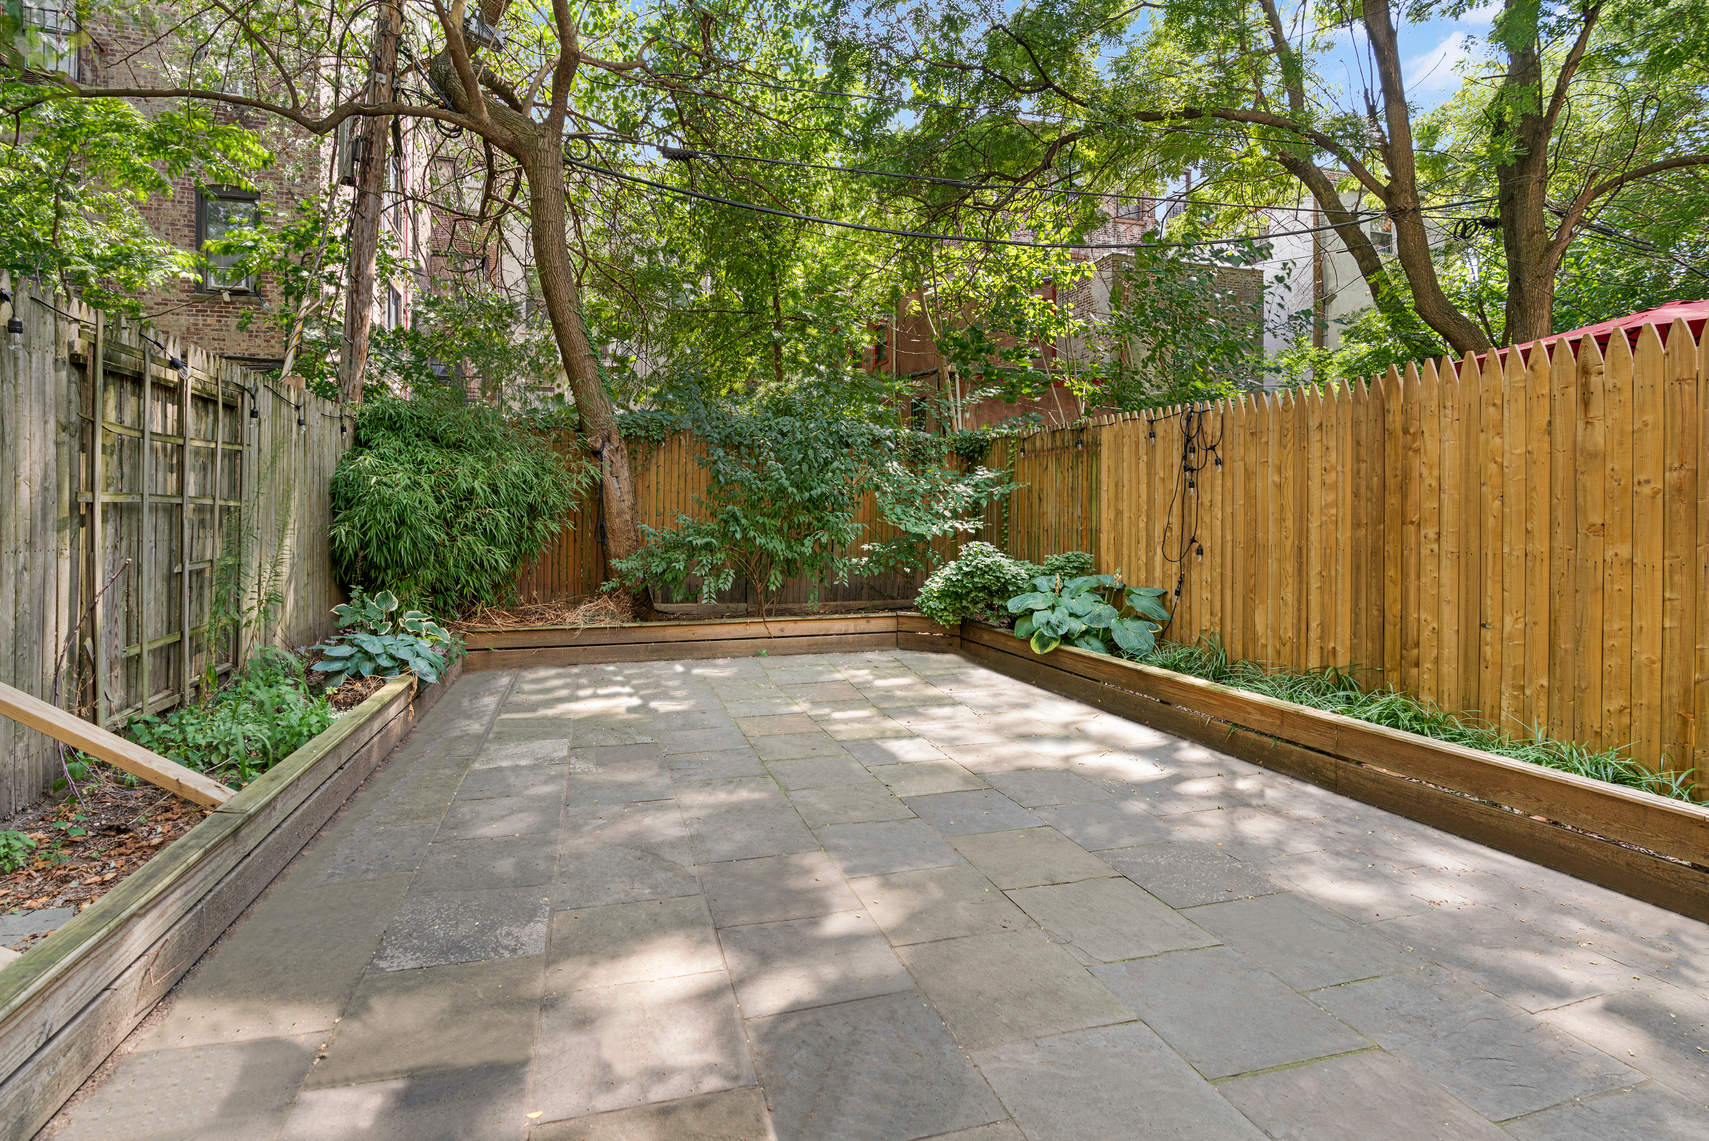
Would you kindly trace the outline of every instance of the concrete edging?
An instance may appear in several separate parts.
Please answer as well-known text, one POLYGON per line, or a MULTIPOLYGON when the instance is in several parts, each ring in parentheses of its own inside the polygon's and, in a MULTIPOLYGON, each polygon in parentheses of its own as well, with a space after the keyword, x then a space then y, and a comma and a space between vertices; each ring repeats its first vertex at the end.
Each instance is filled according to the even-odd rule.
POLYGON ((414 677, 394 679, 238 793, 67 924, 0 971, 0 1136, 27 1137, 37 1132, 334 813, 460 674, 460 666, 435 685, 418 687, 414 677))

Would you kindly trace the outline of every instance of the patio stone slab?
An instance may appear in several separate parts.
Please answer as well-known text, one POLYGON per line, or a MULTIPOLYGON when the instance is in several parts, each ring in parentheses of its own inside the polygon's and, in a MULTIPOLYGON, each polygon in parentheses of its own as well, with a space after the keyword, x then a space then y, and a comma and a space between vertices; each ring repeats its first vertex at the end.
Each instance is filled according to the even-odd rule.
POLYGON ((470 768, 456 794, 457 801, 511 797, 546 797, 562 795, 569 772, 568 762, 549 766, 517 765, 470 768))
POLYGON ((1136 1016, 1066 950, 1035 929, 954 938, 902 947, 897 952, 964 1049, 975 1050, 1088 1027, 1131 1020, 1136 1016))
POLYGON ((1396 1136, 1397 1125, 1403 1123, 1408 1141, 1495 1141, 1509 1135, 1438 1085, 1424 1078, 1394 1058, 1377 1050, 1229 1080, 1215 1088, 1276 1141, 1368 1141, 1372 1138, 1396 1136))
POLYGON ((1264 1135, 1173 1053, 1144 1024, 1128 1023, 1002 1046, 975 1053, 976 1063, 1030 1141, 1083 1141, 1090 1138, 1121 1138, 1125 1141, 1262 1141, 1264 1135))
POLYGON ((552 890, 552 907, 558 911, 693 895, 700 889, 690 858, 642 847, 605 846, 594 844, 566 848, 560 858, 557 877, 552 890))
POLYGON ((540 886, 469 891, 411 892, 387 928, 372 962, 377 970, 388 971, 540 955, 545 949, 547 917, 551 899, 550 891, 540 886))
POLYGON ((919 869, 857 879, 851 883, 860 901, 891 942, 898 946, 961 936, 1018 930, 1030 926, 1030 919, 981 873, 965 864, 946 867, 919 869))
POLYGON ((122 1060, 108 1079, 78 1104, 74 1118, 54 1136, 61 1141, 108 1141, 121 1137, 131 1141, 216 1141, 272 1141, 285 1121, 302 1080, 310 1070, 320 1037, 303 1036, 137 1052, 122 1060))
POLYGON ((1306 990, 1419 968, 1423 960, 1382 936, 1289 895, 1273 895, 1194 908, 1188 914, 1195 923, 1221 937, 1229 945, 1297 989, 1306 990))
POLYGON ((659 742, 666 755, 690 754, 746 748, 749 743, 747 738, 733 722, 723 727, 668 730, 660 734, 659 742))
POLYGON ((872 783, 863 785, 828 786, 823 788, 792 790, 788 796, 806 824, 815 830, 830 824, 871 822, 913 818, 913 813, 881 784, 872 783))
POLYGON ((528 1066, 518 1064, 471 1067, 439 1071, 383 1081, 303 1091, 278 1139, 289 1141, 421 1141, 430 1138, 491 1138, 495 1141, 521 1140, 527 1128, 526 1103, 528 1066))
POLYGON ((984 789, 988 787, 981 778, 948 760, 935 760, 870 766, 871 773, 881 781, 898 797, 912 797, 952 792, 984 789))
POLYGON ((1702 1095, 1692 1099, 1653 1082, 1638 1087, 1575 1100, 1506 1125, 1509 1135, 1522 1141, 1700 1141, 1709 1107, 1702 1095))
POLYGON ((926 761, 942 761, 947 759, 944 753, 929 742, 917 736, 899 738, 844 742, 844 749, 870 767, 901 763, 916 763, 926 761))
POLYGON ((1437 967, 1325 989, 1313 995, 1318 1003, 1489 1118, 1503 1120, 1547 1108, 1568 1099, 1637 1083, 1643 1076, 1608 1055, 1556 1029, 1540 1019, 1479 990, 1454 986, 1452 976, 1437 967))
POLYGON ((141 1031, 148 1048, 193 1046, 330 1031, 337 1023, 370 962, 384 930, 410 885, 407 872, 385 878, 318 883, 306 875, 281 885, 266 897, 267 906, 251 909, 223 936, 217 955, 207 955, 175 988, 171 1005, 154 1025, 141 1031))
POLYGON ((822 728, 811 716, 803 711, 779 714, 735 718, 736 727, 748 737, 756 737, 783 734, 815 734, 822 728))
POLYGON ((776 799, 752 804, 738 804, 700 811, 687 817, 696 861, 702 864, 816 850, 820 846, 786 798, 779 793, 776 799))
POLYGON ((841 785, 877 784, 872 775, 854 758, 847 756, 825 756, 769 762, 767 768, 783 789, 790 790, 841 785))
POLYGON ((759 696, 729 699, 723 702, 727 711, 733 718, 783 715, 801 712, 800 704, 792 698, 780 693, 775 693, 769 696, 759 696))
POLYGON ((916 815, 947 837, 981 832, 1004 831, 1037 826, 1040 822, 1037 817, 1000 792, 992 789, 952 792, 907 798, 904 802, 916 815))
POLYGON ((569 753, 570 770, 575 773, 603 772, 611 768, 647 762, 661 762, 668 756, 660 744, 654 742, 601 746, 574 746, 569 753))
POLYGON ((399 827, 354 826, 341 836, 324 832, 304 852, 301 858, 312 877, 326 883, 379 879, 413 871, 419 867, 436 832, 451 794, 447 791, 439 802, 438 814, 429 822, 399 827))
POLYGON ((765 765, 752 750, 745 746, 739 748, 678 754, 668 757, 668 768, 674 780, 703 780, 761 776, 768 775, 765 765))
POLYGON ((1020 888, 1116 875, 1115 870, 1048 826, 960 837, 953 842, 956 849, 1002 889, 1020 888))
POLYGON ((842 743, 816 728, 811 732, 790 733, 748 738, 749 743, 761 759, 769 762, 809 757, 850 757, 842 743))
POLYGON ((901 820, 828 825, 817 832, 818 842, 839 865, 845 876, 852 877, 961 863, 961 856, 930 826, 918 820, 901 820))
POLYGON ((517 836, 439 842, 430 845, 410 889, 414 892, 530 887, 546 884, 553 880, 557 862, 557 843, 554 837, 517 836))
POLYGON ((1033 808, 1049 805, 1096 802, 1111 799, 1111 791, 1070 772, 1052 769, 1022 769, 986 774, 987 782, 1024 807, 1033 808))
POLYGON ((526 1064, 532 1054, 544 966, 543 956, 391 972, 371 972, 362 980, 320 1061, 310 1073, 304 1088, 318 1088, 476 1066, 526 1064))
POLYGON ((436 839, 447 840, 508 836, 549 834, 557 831, 562 813, 562 796, 520 796, 453 802, 446 814, 436 839))
POLYGON ((1048 806, 1033 809, 1034 815, 1090 852, 1164 841, 1170 838, 1171 831, 1168 824, 1128 800, 1110 800, 1048 806))
POLYGON ((824 732, 840 742, 906 738, 914 735, 911 729, 870 706, 864 706, 860 709, 835 710, 828 712, 814 712, 814 718, 824 732))
POLYGON ((792 1010, 912 989, 912 981, 874 922, 862 912, 844 912, 820 917, 723 929, 719 934, 744 1017, 755 1018, 792 1010))
POLYGON ((547 970, 547 988, 558 993, 721 970, 724 964, 704 899, 697 896, 645 901, 554 913, 551 922, 551 946, 547 970))
POLYGON ((1371 1041, 1321 1010, 1269 973, 1253 966, 1226 949, 1205 949, 1163 955, 1097 968, 1092 972, 1119 998, 1128 1004, 1162 1039, 1206 1078, 1219 1078, 1370 1048, 1371 1041))
POLYGON ((919 994, 907 992, 783 1014, 750 1022, 759 1076, 773 1107, 773 1122, 779 1141, 854 1141, 932 1137, 1006 1117, 1003 1107, 919 994))
POLYGON ((1088 962, 1113 962, 1172 951, 1218 944, 1218 939, 1123 878, 1099 878, 1008 891, 1009 898, 1045 929, 1066 941, 1077 956, 1088 962))
POLYGON ((1688 1096, 1702 1096, 1709 1067, 1709 996, 1654 981, 1630 983, 1630 987, 1544 1013, 1546 1021, 1688 1096))
POLYGON ((858 909, 861 905, 844 881, 838 866, 821 851, 815 851, 704 865, 700 869, 701 882, 715 925, 723 927, 814 917, 858 909))
POLYGON ((1251 870, 1214 845, 1174 842, 1100 851, 1100 857, 1122 874, 1171 906, 1180 908, 1272 894, 1285 889, 1256 872, 1251 870))
POLYGON ((663 1141, 677 1137, 686 1141, 776 1141, 763 1094, 756 1086, 688 1098, 535 1126, 529 1131, 529 1141, 663 1141))
POLYGON ((540 1038, 529 1110, 542 1113, 541 1121, 554 1121, 753 1085, 753 1068, 726 972, 719 971, 548 995, 540 1016, 540 1038))
POLYGON ((599 772, 579 773, 572 770, 568 781, 564 801, 570 808, 628 804, 672 799, 675 791, 669 772, 651 762, 637 762, 629 766, 616 766, 599 772))

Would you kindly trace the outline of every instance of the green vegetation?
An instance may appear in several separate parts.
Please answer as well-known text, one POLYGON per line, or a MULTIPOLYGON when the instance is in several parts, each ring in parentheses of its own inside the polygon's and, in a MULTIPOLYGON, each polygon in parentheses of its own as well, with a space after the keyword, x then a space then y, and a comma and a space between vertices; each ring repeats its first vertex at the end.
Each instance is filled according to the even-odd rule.
POLYGON ((384 582, 404 600, 440 614, 457 614, 482 604, 501 604, 512 595, 519 567, 546 547, 563 528, 595 477, 588 459, 558 455, 545 439, 522 428, 490 405, 461 403, 441 391, 404 399, 381 397, 366 403, 357 422, 356 445, 340 460, 331 484, 332 523, 329 535, 335 566, 345 582, 384 582))
POLYGON ((1089 573, 1094 563, 1090 553, 1074 551, 1051 556, 1040 565, 1012 558, 990 544, 974 540, 962 546, 956 558, 932 574, 917 593, 916 607, 922 614, 949 628, 967 619, 1003 624, 1008 621, 1007 600, 1027 591, 1034 579, 1043 576, 1071 578, 1089 573))
POLYGON ((33 837, 20 830, 9 829, 0 832, 0 873, 10 873, 18 870, 29 864, 33 858, 37 845, 33 837))
POLYGON ((132 718, 126 732, 145 747, 239 789, 326 728, 332 719, 328 700, 311 686, 301 662, 287 651, 272 649, 255 654, 231 682, 204 700, 162 716, 148 715, 132 718))
POLYGON ((334 607, 340 632, 324 643, 310 648, 324 655, 311 669, 324 674, 324 685, 331 690, 351 678, 394 677, 408 669, 425 683, 435 683, 464 654, 461 641, 420 611, 409 610, 394 618, 400 602, 389 590, 368 597, 359 587, 352 590, 350 602, 334 607))
POLYGON ((1094 574, 1065 579, 1060 576, 1041 575, 1032 581, 1033 590, 1007 601, 1008 612, 1018 616, 1014 630, 1017 637, 1027 640, 1035 654, 1046 654, 1065 641, 1079 648, 1107 654, 1112 641, 1123 655, 1140 657, 1153 650, 1156 634, 1171 617, 1161 601, 1166 592, 1159 588, 1126 586, 1118 575, 1094 574))
POLYGON ((1165 644, 1139 659, 1146 664, 1194 676, 1228 686, 1542 766, 1682 800, 1692 800, 1693 773, 1655 773, 1645 768, 1622 749, 1594 750, 1580 744, 1551 740, 1538 731, 1529 736, 1506 735, 1464 714, 1449 713, 1434 704, 1391 689, 1365 689, 1348 671, 1336 668, 1298 672, 1272 670, 1252 661, 1231 659, 1216 640, 1203 639, 1193 645, 1165 644))

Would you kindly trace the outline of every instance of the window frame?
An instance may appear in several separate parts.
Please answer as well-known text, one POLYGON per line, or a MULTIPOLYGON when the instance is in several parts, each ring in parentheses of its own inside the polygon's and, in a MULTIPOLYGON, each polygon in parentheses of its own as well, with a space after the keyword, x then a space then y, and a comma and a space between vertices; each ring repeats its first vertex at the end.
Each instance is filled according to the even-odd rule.
MULTIPOLYGON (((213 200, 225 202, 241 202, 249 204, 254 211, 254 218, 259 219, 259 196, 258 192, 216 186, 199 188, 197 194, 195 224, 195 251, 203 255, 208 238, 208 203, 213 200)), ((212 284, 209 275, 205 273, 197 278, 196 292, 206 294, 229 293, 233 295, 259 296, 259 284, 253 274, 245 275, 240 284, 212 284)))

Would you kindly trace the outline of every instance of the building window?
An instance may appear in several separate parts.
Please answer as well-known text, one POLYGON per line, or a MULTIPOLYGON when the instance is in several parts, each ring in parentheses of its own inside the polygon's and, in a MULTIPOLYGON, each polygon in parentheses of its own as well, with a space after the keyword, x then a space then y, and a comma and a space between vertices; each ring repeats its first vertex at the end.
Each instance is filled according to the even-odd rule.
POLYGON ((21 6, 23 32, 18 47, 29 64, 44 71, 59 73, 74 81, 80 79, 78 37, 81 28, 76 19, 72 0, 24 0, 21 6))
MULTIPOLYGON (((205 250, 209 243, 219 240, 232 231, 253 227, 258 218, 258 204, 256 195, 245 192, 217 190, 203 190, 198 197, 197 226, 197 249, 205 250)), ((256 284, 254 277, 237 269, 238 254, 209 253, 208 257, 209 267, 200 284, 200 290, 211 292, 254 293, 256 284)))
POLYGON ((387 324, 389 328, 394 329, 402 328, 404 323, 404 304, 402 292, 394 286, 387 286, 387 324))

